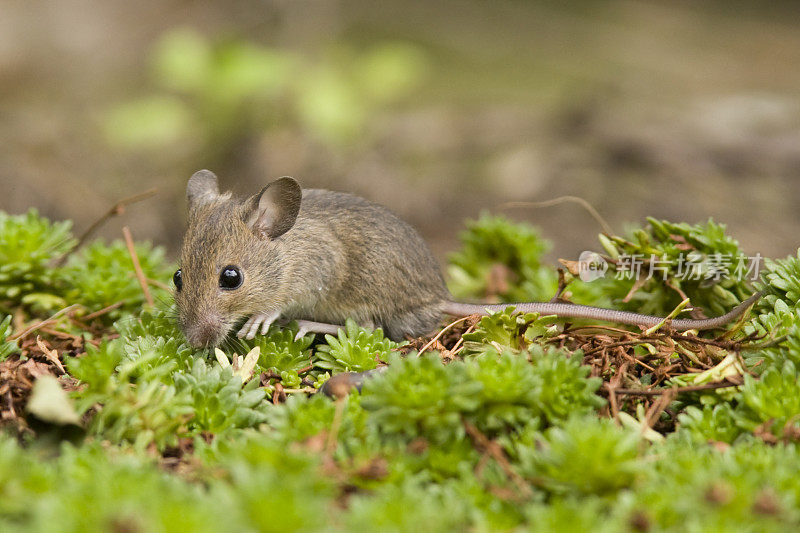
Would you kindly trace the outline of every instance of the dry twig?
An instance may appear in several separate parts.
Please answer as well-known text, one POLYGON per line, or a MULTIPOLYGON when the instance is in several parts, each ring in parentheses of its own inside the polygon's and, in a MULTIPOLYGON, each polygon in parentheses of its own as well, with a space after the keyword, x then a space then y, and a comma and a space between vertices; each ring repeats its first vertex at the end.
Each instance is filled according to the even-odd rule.
POLYGON ((151 189, 123 199, 114 204, 106 213, 97 220, 79 237, 78 242, 75 247, 56 261, 56 266, 63 266, 69 256, 83 246, 97 229, 103 225, 106 221, 113 217, 123 214, 126 206, 149 198, 156 194, 158 188, 151 188, 151 189))
POLYGON ((154 307, 154 301, 148 287, 147 279, 145 277, 137 254, 136 253, 133 239, 129 228, 126 226, 122 228, 125 239, 126 245, 132 260, 136 275, 144 294, 145 299, 150 307, 154 307))
POLYGON ((449 324, 444 328, 434 337, 419 351, 418 356, 420 356, 429 348, 441 338, 441 336, 451 328, 459 323, 464 321, 471 317, 467 316, 461 318, 454 321, 449 324))

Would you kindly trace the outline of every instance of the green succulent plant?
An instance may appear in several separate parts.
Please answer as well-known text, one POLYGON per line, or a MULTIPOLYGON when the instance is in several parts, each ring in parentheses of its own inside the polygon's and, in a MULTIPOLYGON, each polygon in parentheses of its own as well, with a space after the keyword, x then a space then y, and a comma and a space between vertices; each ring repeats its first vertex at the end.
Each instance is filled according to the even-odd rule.
POLYGON ((553 319, 545 317, 540 317, 538 313, 523 313, 515 312, 512 306, 503 311, 482 317, 472 333, 463 334, 466 355, 483 353, 487 350, 501 351, 507 348, 516 351, 524 350, 534 342, 543 342, 557 333, 557 329, 553 324, 553 319))
POLYGON ((562 425, 549 428, 543 433, 534 446, 518 446, 515 451, 518 455, 523 475, 537 480, 540 485, 550 492, 557 494, 607 495, 632 486, 643 469, 643 463, 640 458, 640 436, 629 430, 619 428, 614 422, 591 416, 572 415, 562 425))
POLYGON ((424 437, 437 444, 465 437, 462 414, 473 411, 479 407, 479 393, 482 387, 478 381, 470 379, 464 364, 456 361, 444 367, 436 355, 427 354, 421 357, 409 356, 405 358, 393 357, 388 369, 380 375, 366 381, 363 387, 362 406, 371 412, 370 422, 375 424, 382 432, 405 438, 424 437))
POLYGON ((12 316, 6 316, 0 323, 0 361, 4 360, 10 355, 18 351, 19 349, 17 344, 13 342, 10 342, 6 339, 12 334, 11 325, 10 325, 12 316))
POLYGON ((308 335, 295 339, 298 329, 295 323, 289 327, 272 326, 266 335, 257 337, 252 340, 243 340, 234 345, 238 351, 241 346, 241 352, 246 353, 257 346, 260 350, 259 357, 256 367, 256 372, 271 372, 276 373, 280 376, 282 385, 289 387, 298 387, 301 383, 301 374, 309 374, 312 358, 312 351, 310 347, 313 341, 313 336, 308 335))
POLYGON ((71 222, 67 221, 53 223, 39 215, 34 208, 23 214, 12 216, 0 210, 0 306, 26 305, 43 312, 49 312, 64 305, 59 284, 59 272, 53 266, 54 262, 72 249, 77 244, 70 231, 71 222))
POLYGON ((613 281, 604 286, 604 290, 616 301, 621 302, 624 308, 648 314, 667 315, 684 299, 678 290, 689 296, 693 305, 702 308, 709 317, 722 314, 750 295, 749 258, 742 253, 736 240, 725 234, 726 226, 709 220, 706 224, 693 225, 648 218, 649 227, 632 231, 628 237, 601 236, 601 242, 605 250, 616 263, 612 264, 614 275, 613 281), (637 281, 637 276, 640 280, 628 303, 622 303, 622 298, 629 294, 637 281))
POLYGON ((326 344, 318 346, 315 356, 315 366, 334 372, 350 371, 358 372, 375 368, 381 360, 385 359, 399 344, 385 337, 381 329, 369 331, 360 327, 352 320, 348 319, 344 329, 340 329, 337 337, 325 334, 326 344))
POLYGON ((744 354, 750 366, 759 373, 769 368, 782 368, 787 361, 791 362, 795 368, 800 368, 800 249, 796 255, 777 260, 766 259, 758 288, 764 295, 755 306, 756 319, 745 327, 745 332, 756 335, 774 343, 763 349, 748 352, 744 354))
POLYGON ((488 298, 503 302, 541 301, 552 297, 557 287, 557 275, 555 270, 542 265, 542 257, 552 245, 541 237, 538 230, 527 224, 515 224, 500 216, 490 216, 484 212, 478 220, 467 222, 467 230, 460 235, 462 246, 461 250, 450 255, 448 272, 450 280, 449 287, 453 295, 459 298, 476 298, 484 301, 488 298))
POLYGON ((604 401, 595 394, 601 383, 600 378, 588 378, 589 369, 581 365, 579 352, 569 357, 562 351, 534 345, 527 354, 505 351, 500 354, 488 352, 477 358, 466 363, 468 375, 481 385, 478 408, 468 416, 484 431, 493 431, 524 425, 537 419, 542 426, 560 423, 572 414, 588 413, 604 405, 604 401))
MULTIPOLYGON (((54 250, 45 243, 66 228, 34 216, 32 231, 20 228, 30 214, 1 222, 22 249, 0 279, 0 292, 12 276, 45 295, 35 304, 21 296, 0 296, 9 311, 0 315, 0 375, 14 386, 24 383, 31 370, 45 374, 33 383, 28 409, 44 383, 54 386, 61 404, 67 391, 76 405, 72 427, 85 441, 70 445, 44 419, 14 437, 0 431, 0 531, 148 530, 339 531, 378 529, 391 531, 514 530, 792 531, 800 528, 799 362, 800 256, 768 262, 759 287, 766 295, 756 306, 757 317, 741 330, 760 337, 740 361, 732 344, 727 356, 741 367, 742 385, 724 390, 681 393, 653 425, 645 413, 653 400, 619 394, 608 405, 577 344, 547 345, 556 331, 549 318, 507 311, 484 317, 464 339, 464 349, 443 359, 437 352, 400 354, 399 345, 350 321, 336 337, 295 339, 297 327, 275 328, 251 341, 227 341, 225 348, 243 354, 259 348, 254 370, 268 374, 267 384, 186 344, 167 301, 145 310, 137 281, 131 277, 127 251, 118 244, 92 243, 61 268, 54 260, 72 245, 54 250), (65 377, 27 343, 19 362, 7 357, 21 349, 7 341, 12 317, 41 313, 49 305, 78 303, 92 310, 118 299, 126 302, 116 315, 93 321, 90 330, 79 329, 77 321, 58 323, 74 329, 56 335, 42 331, 41 341, 51 343, 67 366, 65 377), (309 380, 320 385, 332 372, 371 370, 380 359, 388 366, 365 380, 362 391, 337 400, 307 393, 309 380), (77 293, 103 276, 97 292, 77 293), (288 399, 272 395, 280 380, 288 399), (676 429, 664 422, 677 417, 676 429)), ((717 224, 693 226, 652 221, 650 228, 624 242, 607 237, 607 252, 652 248, 669 256, 695 250, 711 263, 712 254, 734 252, 735 244, 717 224)), ((497 261, 490 239, 516 243, 502 260, 536 272, 535 257, 518 245, 541 243, 534 234, 489 218, 476 232, 465 270, 497 261)), ((725 293, 702 283, 681 288, 724 307, 746 294, 742 286, 720 282, 725 293)), ((24 386, 0 394, 3 418, 27 416, 24 386)), ((156 248, 138 246, 148 277, 171 271, 156 248)), ((667 307, 673 290, 656 284, 640 288, 642 302, 667 307)), ((606 299, 630 288, 627 281, 608 280, 581 294, 606 299)), ((507 276, 510 291, 529 291, 531 280, 517 286, 516 274, 507 276)), ((0 234, 0 255, 11 245, 0 234)))
POLYGON ((153 364, 160 358, 157 352, 145 353, 136 358, 126 358, 124 344, 118 340, 105 343, 96 348, 87 345, 87 354, 79 358, 67 358, 67 365, 72 375, 85 385, 76 392, 78 410, 83 413, 91 408, 99 406, 89 425, 89 432, 117 443, 126 442, 133 443, 140 450, 154 443, 160 449, 176 443, 179 433, 185 433, 183 427, 192 416, 191 396, 186 390, 178 391, 167 376, 171 374, 174 365, 169 363, 153 364))
MULTIPOLYGON (((131 256, 125 244, 121 240, 106 244, 101 241, 97 241, 72 255, 63 270, 62 275, 69 288, 65 294, 71 302, 79 303, 89 310, 94 311, 122 302, 121 306, 104 315, 104 320, 111 322, 126 314, 140 310, 145 303, 145 296, 141 285, 136 276, 131 256)), ((152 247, 149 243, 136 243, 135 248, 144 276, 148 280, 164 283, 170 279, 174 268, 165 261, 163 248, 152 247)), ((167 302, 171 297, 170 293, 158 285, 148 284, 153 299, 162 302, 167 302)))
POLYGON ((243 387, 241 377, 234 375, 230 368, 222 368, 216 365, 210 365, 201 359, 197 359, 190 372, 178 372, 173 376, 177 395, 186 392, 191 396, 193 417, 189 423, 189 433, 208 432, 219 434, 231 428, 254 427, 267 421, 269 404, 264 401, 267 394, 263 388, 259 388, 257 380, 251 380, 243 387))

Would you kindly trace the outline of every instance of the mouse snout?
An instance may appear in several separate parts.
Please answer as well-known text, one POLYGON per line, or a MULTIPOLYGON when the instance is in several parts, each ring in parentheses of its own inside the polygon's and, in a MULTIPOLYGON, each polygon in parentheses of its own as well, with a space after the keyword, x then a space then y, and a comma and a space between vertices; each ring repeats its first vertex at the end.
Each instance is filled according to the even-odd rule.
POLYGON ((184 334, 191 345, 198 348, 203 347, 215 346, 220 343, 228 331, 228 327, 219 315, 212 314, 199 316, 186 327, 184 329, 184 334))

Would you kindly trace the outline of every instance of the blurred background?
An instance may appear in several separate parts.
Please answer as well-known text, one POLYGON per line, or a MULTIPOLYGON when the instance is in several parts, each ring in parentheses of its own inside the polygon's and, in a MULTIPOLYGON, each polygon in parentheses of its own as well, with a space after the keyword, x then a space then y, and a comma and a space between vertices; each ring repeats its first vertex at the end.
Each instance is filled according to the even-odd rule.
POLYGON ((157 185, 159 193, 103 226, 102 236, 118 238, 122 224, 130 225, 135 237, 165 245, 174 258, 185 224, 184 184, 195 169, 210 168, 220 176, 222 188, 249 195, 275 177, 292 174, 305 186, 350 191, 389 206, 421 231, 440 259, 455 248, 464 220, 486 210, 536 224, 555 245, 549 257, 575 259, 582 249, 597 249, 598 223, 577 205, 498 209, 506 201, 542 201, 562 195, 578 195, 592 204, 618 233, 649 216, 696 223, 711 217, 726 224, 748 252, 780 257, 797 251, 800 221, 800 10, 795 2, 583 1, 271 0, 219 2, 176 0, 31 2, 27 0, 0 0, 0 209, 19 214, 34 206, 50 218, 72 218, 78 235, 118 200, 157 185))

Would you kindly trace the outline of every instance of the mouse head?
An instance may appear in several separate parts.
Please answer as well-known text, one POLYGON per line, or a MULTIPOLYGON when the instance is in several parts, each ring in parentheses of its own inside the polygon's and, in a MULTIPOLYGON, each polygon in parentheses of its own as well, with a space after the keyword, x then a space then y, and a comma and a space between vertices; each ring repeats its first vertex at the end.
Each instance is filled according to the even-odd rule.
POLYGON ((292 178, 284 177, 271 182, 257 194, 243 201, 233 199, 230 193, 219 193, 216 175, 207 170, 200 170, 191 177, 186 188, 189 211, 189 223, 182 245, 179 268, 173 276, 179 324, 189 343, 197 347, 218 345, 239 321, 255 313, 280 309, 285 299, 282 288, 285 284, 283 262, 286 254, 283 236, 295 223, 299 211, 302 193, 299 184, 292 178))

